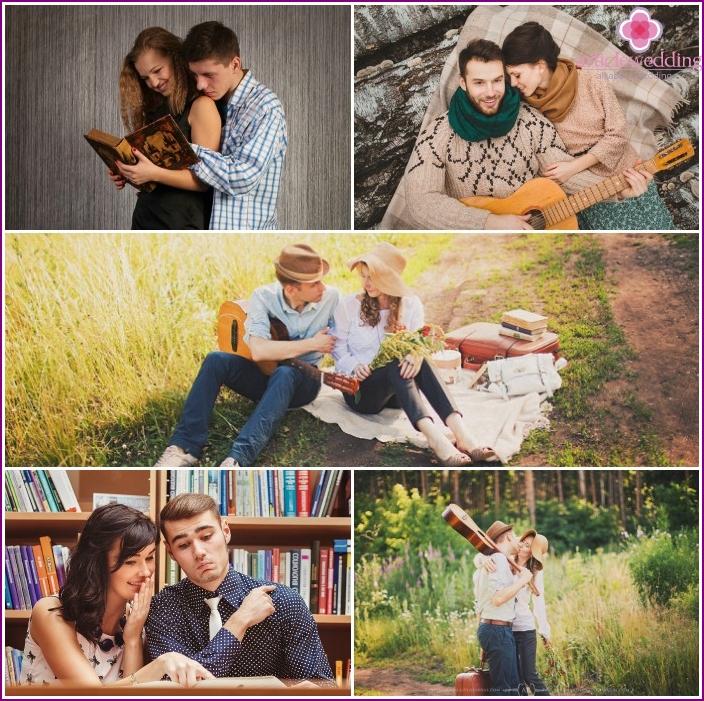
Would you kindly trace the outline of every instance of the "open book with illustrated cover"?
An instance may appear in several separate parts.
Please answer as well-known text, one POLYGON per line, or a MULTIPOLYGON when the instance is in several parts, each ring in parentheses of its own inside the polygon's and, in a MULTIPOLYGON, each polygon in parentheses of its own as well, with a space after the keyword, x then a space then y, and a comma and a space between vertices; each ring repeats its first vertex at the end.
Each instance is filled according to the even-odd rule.
MULTIPOLYGON (((138 163, 132 151, 135 147, 157 166, 173 170, 183 169, 195 164, 200 160, 171 115, 167 115, 126 136, 120 138, 94 128, 84 137, 108 167, 114 172, 116 159, 128 165, 138 163)), ((140 190, 150 192, 156 187, 156 183, 150 182, 135 187, 140 190)))

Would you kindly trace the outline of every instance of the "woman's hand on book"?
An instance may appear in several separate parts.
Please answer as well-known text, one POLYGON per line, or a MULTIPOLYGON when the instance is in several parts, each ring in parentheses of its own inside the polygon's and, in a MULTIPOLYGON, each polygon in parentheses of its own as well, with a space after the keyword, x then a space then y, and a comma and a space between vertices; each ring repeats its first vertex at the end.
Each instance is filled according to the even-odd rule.
POLYGON ((119 170, 116 162, 115 166, 115 170, 108 170, 108 174, 113 183, 118 190, 122 190, 126 186, 127 182, 125 178, 119 173, 119 170))
POLYGON ((160 173, 162 169, 152 163, 146 156, 136 149, 132 148, 133 154, 137 159, 137 164, 133 165, 127 165, 117 161, 117 167, 124 178, 131 183, 138 186, 150 182, 159 182, 160 173))

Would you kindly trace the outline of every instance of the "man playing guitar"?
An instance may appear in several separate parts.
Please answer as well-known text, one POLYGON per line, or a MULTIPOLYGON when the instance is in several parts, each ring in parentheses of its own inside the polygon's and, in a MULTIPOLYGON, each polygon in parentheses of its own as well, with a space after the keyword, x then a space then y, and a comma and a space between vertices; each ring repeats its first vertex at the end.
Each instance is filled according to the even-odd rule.
POLYGON ((321 383, 298 367, 280 363, 268 376, 257 364, 266 361, 278 362, 296 358, 317 366, 324 354, 332 351, 336 339, 328 333, 333 321, 333 314, 340 298, 339 290, 325 286, 321 279, 329 273, 329 263, 307 244, 285 246, 274 264, 277 282, 255 289, 250 299, 245 329, 244 341, 251 352, 251 359, 235 353, 215 351, 207 355, 187 398, 178 424, 165 451, 155 465, 161 467, 188 467, 196 464, 207 438, 212 410, 223 385, 256 402, 254 410, 234 442, 228 457, 222 462, 221 467, 251 466, 275 432, 286 411, 290 408, 302 406, 316 399, 321 383), (277 319, 285 326, 289 340, 272 340, 271 318, 277 319))

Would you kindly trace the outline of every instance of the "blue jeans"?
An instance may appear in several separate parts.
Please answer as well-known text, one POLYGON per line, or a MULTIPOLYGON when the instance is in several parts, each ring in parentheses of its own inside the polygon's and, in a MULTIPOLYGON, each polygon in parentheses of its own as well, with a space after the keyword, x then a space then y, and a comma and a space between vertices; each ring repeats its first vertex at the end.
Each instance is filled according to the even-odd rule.
POLYGON ((495 696, 519 696, 519 681, 517 667, 516 647, 511 627, 480 623, 477 632, 477 637, 482 649, 485 651, 492 683, 490 695, 495 696))
POLYGON ((253 361, 229 353, 214 351, 206 356, 186 400, 181 417, 170 441, 198 458, 207 439, 212 411, 221 388, 226 386, 241 395, 258 403, 234 442, 229 455, 242 466, 251 466, 275 432, 281 420, 289 408, 300 407, 314 400, 320 388, 320 382, 308 377, 294 367, 279 365, 269 377, 262 373, 253 361))
POLYGON ((516 646, 518 673, 521 684, 522 695, 527 695, 527 688, 532 689, 534 695, 541 695, 548 696, 551 694, 539 676, 536 667, 536 654, 537 642, 536 629, 525 631, 514 631, 513 634, 516 646))
POLYGON ((454 401, 447 391, 444 383, 437 371, 427 360, 423 360, 419 373, 413 379, 403 379, 400 374, 399 361, 396 360, 374 370, 370 376, 360 383, 359 398, 345 393, 344 398, 348 406, 357 413, 366 414, 376 414, 387 407, 403 409, 416 430, 418 421, 429 416, 420 392, 425 396, 429 403, 444 422, 451 413, 459 411, 454 401))

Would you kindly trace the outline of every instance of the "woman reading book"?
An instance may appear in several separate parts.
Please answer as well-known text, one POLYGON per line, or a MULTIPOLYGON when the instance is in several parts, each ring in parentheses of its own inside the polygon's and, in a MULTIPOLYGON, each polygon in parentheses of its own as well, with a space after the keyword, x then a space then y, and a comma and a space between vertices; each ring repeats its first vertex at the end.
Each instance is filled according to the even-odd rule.
MULTIPOLYGON (((518 89, 523 99, 551 120, 569 153, 576 158, 570 162, 556 162, 540 174, 561 184, 586 169, 604 178, 634 167, 639 160, 626 135, 626 121, 610 82, 598 72, 578 68, 573 61, 559 57, 560 49, 550 33, 539 23, 532 21, 518 26, 505 37, 502 48, 506 70, 512 85, 518 89)), ((601 202, 577 214, 580 229, 598 230, 602 229, 669 230, 675 228, 669 212, 658 195, 656 183, 652 181, 642 196, 618 202, 601 202)))
POLYGON ((20 679, 21 684, 41 684, 59 681, 77 686, 126 685, 159 680, 166 674, 174 681, 189 686, 201 679, 210 679, 214 676, 198 663, 179 653, 170 651, 143 667, 144 624, 150 607, 157 536, 157 528, 148 516, 126 505, 111 503, 95 509, 86 522, 68 563, 65 582, 58 595, 44 597, 35 604, 29 624, 20 679))
MULTIPOLYGON (((150 27, 139 34, 131 51, 124 59, 120 79, 120 95, 122 119, 128 131, 134 131, 168 114, 172 115, 189 142, 198 144, 216 151, 220 149, 221 119, 214 100, 198 93, 193 78, 181 53, 182 40, 166 30, 158 27, 150 27)), ((132 229, 144 230, 189 229, 207 230, 209 225, 212 191, 187 169, 171 170, 154 165, 140 151, 134 151, 138 162, 134 167, 116 161, 116 170, 109 172, 118 190, 124 188, 127 181, 135 185, 156 181, 157 187, 151 192, 139 192, 132 220, 132 229)))
POLYGON ((333 353, 337 371, 354 375, 361 382, 358 395, 343 395, 348 407, 361 414, 376 414, 386 407, 403 408, 413 426, 427 438, 429 446, 443 465, 461 467, 492 458, 495 454, 491 448, 475 447, 463 418, 434 366, 420 355, 411 353, 374 369, 370 368, 386 335, 404 329, 414 331, 424 326, 424 311, 420 299, 412 293, 400 276, 407 263, 398 249, 390 243, 381 242, 370 252, 352 259, 346 263, 351 270, 358 269, 364 292, 344 297, 336 308, 334 326, 331 333, 337 339, 333 353), (456 447, 434 422, 422 397, 421 392, 454 436, 456 447))

